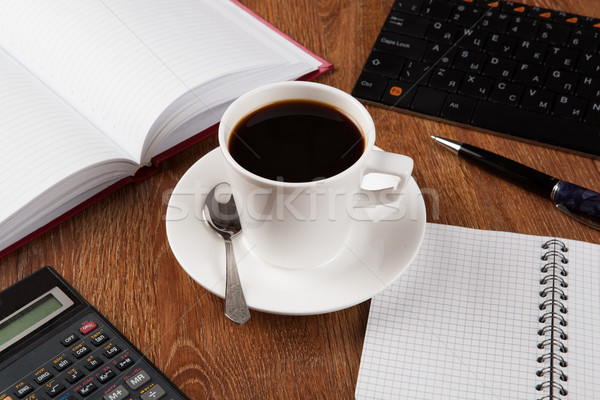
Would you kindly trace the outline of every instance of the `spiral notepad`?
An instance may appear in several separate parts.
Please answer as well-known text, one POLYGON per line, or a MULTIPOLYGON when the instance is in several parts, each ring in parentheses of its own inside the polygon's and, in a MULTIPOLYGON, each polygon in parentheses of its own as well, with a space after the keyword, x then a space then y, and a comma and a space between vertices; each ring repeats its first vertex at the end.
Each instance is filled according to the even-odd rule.
POLYGON ((479 230, 428 223, 425 239, 419 254, 407 272, 392 285, 372 300, 356 391, 356 399, 598 399, 600 388, 600 245, 556 238, 479 230))

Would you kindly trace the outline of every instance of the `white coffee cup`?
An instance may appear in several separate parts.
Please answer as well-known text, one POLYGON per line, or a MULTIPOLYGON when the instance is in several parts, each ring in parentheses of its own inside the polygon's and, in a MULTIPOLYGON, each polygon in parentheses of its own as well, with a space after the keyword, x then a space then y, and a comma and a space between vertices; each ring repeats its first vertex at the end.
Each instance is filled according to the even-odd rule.
POLYGON ((353 97, 340 90, 323 84, 293 81, 271 84, 257 88, 241 96, 231 104, 222 117, 218 134, 219 145, 225 160, 224 168, 240 215, 243 237, 249 249, 265 262, 284 268, 307 268, 316 267, 332 259, 341 251, 356 218, 353 209, 357 201, 368 199, 373 204, 373 193, 361 188, 361 181, 366 174, 374 172, 396 176, 400 179, 395 191, 401 193, 409 181, 414 161, 408 156, 374 150, 375 136, 374 122, 365 107, 353 97), (233 129, 242 118, 262 107, 279 101, 296 99, 309 100, 327 104, 343 112, 358 126, 365 139, 365 150, 358 160, 343 172, 325 179, 308 182, 283 182, 264 178, 246 170, 232 157, 228 149, 229 139, 233 129))

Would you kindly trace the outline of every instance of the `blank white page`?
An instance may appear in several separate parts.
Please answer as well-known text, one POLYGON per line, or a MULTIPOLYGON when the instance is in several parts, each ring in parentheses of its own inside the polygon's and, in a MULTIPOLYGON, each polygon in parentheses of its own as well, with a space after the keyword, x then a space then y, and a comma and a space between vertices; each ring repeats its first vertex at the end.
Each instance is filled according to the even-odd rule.
MULTIPOLYGON (((227 21, 226 13, 214 10, 220 3, 228 4, 230 13, 234 16, 242 11, 225 0, 170 0, 156 1, 134 0, 0 0, 0 45, 12 53, 26 66, 75 107, 101 130, 112 137, 138 162, 142 162, 142 149, 147 134, 158 120, 157 130, 178 110, 170 110, 169 115, 159 118, 165 110, 192 89, 242 70, 261 70, 271 66, 289 64, 289 52, 280 52, 277 47, 263 45, 260 41, 253 38, 248 29, 227 21)), ((194 113, 198 113, 213 105, 225 101, 217 98, 233 99, 225 88, 216 88, 217 100, 206 98, 202 92, 195 94, 194 113)), ((296 62, 305 61, 307 56, 296 48, 296 62)), ((308 71, 314 69, 305 64, 300 67, 308 71)))
POLYGON ((0 198, 0 248, 6 247, 9 236, 32 219, 28 215, 17 214, 24 206, 40 199, 49 201, 42 208, 47 211, 50 207, 59 205, 59 200, 68 201, 69 197, 90 189, 91 179, 85 174, 68 190, 63 193, 61 199, 48 198, 50 189, 60 182, 68 181, 79 171, 94 168, 102 170, 103 179, 114 179, 116 174, 124 177, 135 170, 134 162, 126 160, 127 154, 101 134, 96 128, 66 104, 50 90, 23 68, 5 52, 0 49, 0 121, 0 178, 3 194, 0 198), (101 167, 108 160, 112 160, 110 165, 101 167))
MULTIPOLYGON (((356 392, 357 399, 534 399, 544 395, 535 386, 545 380, 535 374, 542 367, 536 359, 545 352, 536 346, 541 341, 537 331, 543 326, 538 320, 544 311, 539 309, 543 260, 539 259, 546 251, 540 247, 548 238, 511 233, 486 231, 434 224, 428 224, 424 242, 419 254, 407 272, 392 285, 372 300, 356 392)), ((566 240, 571 249, 567 253, 569 264, 567 313, 568 351, 564 356, 568 359, 566 388, 576 398, 593 398, 598 389, 591 377, 599 377, 598 358, 598 341, 593 334, 600 326, 598 263, 600 256, 599 246, 566 240)))

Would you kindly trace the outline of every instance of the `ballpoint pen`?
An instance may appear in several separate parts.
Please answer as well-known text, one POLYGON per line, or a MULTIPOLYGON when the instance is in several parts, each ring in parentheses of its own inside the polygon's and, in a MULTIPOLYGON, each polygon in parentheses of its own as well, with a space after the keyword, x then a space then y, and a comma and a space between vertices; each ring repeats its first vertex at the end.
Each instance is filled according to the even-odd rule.
POLYGON ((566 181, 561 180, 499 155, 471 145, 439 137, 431 136, 434 140, 452 151, 459 156, 490 168, 521 183, 525 187, 549 198, 556 203, 557 208, 579 221, 596 229, 600 229, 600 193, 596 192, 566 181))

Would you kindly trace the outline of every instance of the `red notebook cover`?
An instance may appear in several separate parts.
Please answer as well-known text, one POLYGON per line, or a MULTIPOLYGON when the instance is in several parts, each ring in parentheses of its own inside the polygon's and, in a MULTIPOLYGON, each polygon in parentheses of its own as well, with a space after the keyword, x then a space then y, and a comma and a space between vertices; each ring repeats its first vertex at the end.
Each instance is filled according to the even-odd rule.
MULTIPOLYGON (((152 166, 140 168, 135 175, 125 178, 94 195, 67 212, 0 251, 0 259, 53 228, 127 184, 140 182, 148 178, 158 172, 158 165, 165 160, 194 145, 217 132, 218 128, 218 123, 212 126, 158 155, 152 159, 152 166)), ((322 63, 318 69, 297 79, 300 80, 312 80, 328 71, 333 70, 333 65, 324 59, 318 56, 288 36, 237 0, 230 0, 235 4, 292 43, 322 63)))

